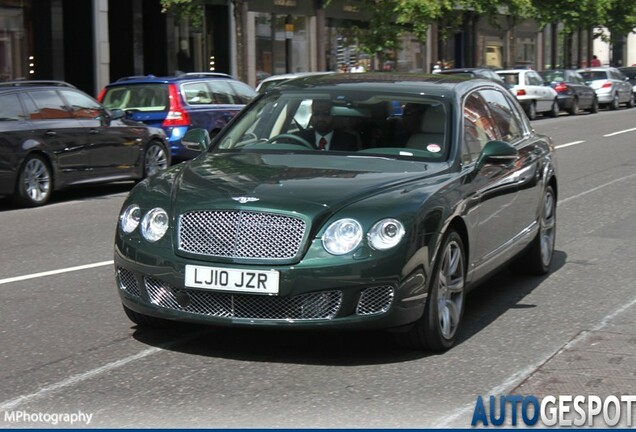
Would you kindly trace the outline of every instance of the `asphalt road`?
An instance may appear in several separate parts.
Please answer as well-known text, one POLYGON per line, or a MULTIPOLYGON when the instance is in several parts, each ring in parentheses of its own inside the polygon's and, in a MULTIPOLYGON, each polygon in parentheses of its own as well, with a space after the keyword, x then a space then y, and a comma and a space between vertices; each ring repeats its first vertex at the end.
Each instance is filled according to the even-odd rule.
MULTIPOLYGON (((13 209, 7 200, 0 200, 1 239, 0 244, 0 427, 113 427, 294 428, 318 427, 377 428, 469 427, 477 396, 507 394, 575 338, 636 301, 636 193, 636 109, 536 120, 536 130, 551 135, 558 147, 559 191, 557 245, 552 274, 542 278, 521 277, 505 270, 468 296, 464 326, 458 346, 441 355, 400 350, 385 333, 313 333, 235 330, 192 327, 171 331, 139 331, 126 319, 117 296, 112 263, 112 243, 119 209, 131 184, 125 183, 61 193, 51 205, 35 209, 13 209), (75 423, 53 423, 55 414, 82 414, 75 423), (15 421, 28 415, 33 422, 15 421)), ((634 379, 617 388, 615 393, 636 394, 634 379)))

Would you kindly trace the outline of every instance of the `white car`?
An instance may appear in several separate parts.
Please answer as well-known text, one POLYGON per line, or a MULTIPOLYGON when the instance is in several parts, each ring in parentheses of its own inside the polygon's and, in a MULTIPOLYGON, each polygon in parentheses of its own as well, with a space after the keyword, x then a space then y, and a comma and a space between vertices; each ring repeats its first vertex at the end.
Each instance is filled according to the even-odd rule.
POLYGON ((579 69, 579 72, 583 77, 586 83, 595 90, 600 105, 608 106, 612 110, 618 109, 620 105, 624 103, 629 108, 635 107, 635 99, 632 85, 624 74, 616 68, 612 67, 597 67, 591 68, 579 69))
POLYGON ((507 84, 511 92, 515 95, 527 114, 530 120, 534 120, 538 113, 545 113, 552 117, 556 117, 559 113, 558 96, 557 92, 550 86, 546 84, 539 73, 530 69, 512 69, 510 70, 500 70, 496 71, 503 79, 507 84))

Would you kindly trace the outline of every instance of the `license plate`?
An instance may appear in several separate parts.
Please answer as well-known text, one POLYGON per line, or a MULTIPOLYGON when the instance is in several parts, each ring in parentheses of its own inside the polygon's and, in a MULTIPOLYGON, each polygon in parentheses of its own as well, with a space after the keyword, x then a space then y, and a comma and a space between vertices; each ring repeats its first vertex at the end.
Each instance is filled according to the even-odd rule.
POLYGON ((185 286, 193 288, 239 292, 266 294, 278 294, 279 290, 279 272, 272 270, 267 271, 257 270, 249 270, 221 268, 202 266, 186 265, 185 270, 185 286))

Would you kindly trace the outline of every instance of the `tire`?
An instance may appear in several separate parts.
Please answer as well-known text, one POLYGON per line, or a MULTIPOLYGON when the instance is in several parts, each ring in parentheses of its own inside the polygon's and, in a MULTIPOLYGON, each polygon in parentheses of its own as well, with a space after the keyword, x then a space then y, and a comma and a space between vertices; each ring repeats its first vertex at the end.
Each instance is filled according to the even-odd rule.
POLYGON ((125 313, 129 320, 140 327, 159 328, 168 328, 173 327, 179 323, 174 323, 170 321, 142 314, 136 312, 123 305, 122 305, 125 313))
POLYGON ((435 266, 429 282, 428 297, 423 315, 409 330, 396 334, 396 339, 399 345, 417 350, 444 351, 450 349, 455 343, 463 314, 465 299, 465 280, 466 274, 465 251, 462 239, 456 231, 451 230, 446 235, 439 251, 435 266))
POLYGON ((531 102, 526 111, 527 115, 530 120, 535 120, 537 116, 537 114, 535 102, 531 102))
POLYGON ((560 110, 557 99, 556 98, 553 102, 551 109, 547 114, 551 117, 554 118, 558 117, 560 110))
POLYGON ((627 108, 632 108, 634 107, 636 103, 634 94, 632 91, 632 93, 629 100, 627 104, 627 108))
POLYGON ((590 113, 598 113, 599 111, 599 105, 598 100, 595 96, 592 103, 592 104, 589 110, 590 113))
POLYGON ((533 275, 544 275, 549 272, 551 263, 554 253, 556 234, 556 197, 552 187, 548 186, 544 192, 539 222, 539 231, 526 251, 516 261, 514 267, 517 272, 533 275))
POLYGON ((609 106, 610 110, 618 110, 620 105, 619 102, 619 97, 617 93, 616 92, 613 96, 613 98, 609 106))
POLYGON ((17 205, 25 207, 34 207, 44 205, 49 201, 52 191, 53 185, 51 168, 48 163, 42 156, 36 155, 32 155, 27 157, 22 166, 19 173, 15 189, 14 200, 17 205))
POLYGON ((568 111, 570 115, 577 115, 579 111, 579 107, 578 98, 575 97, 572 102, 572 105, 568 111))
POLYGON ((152 176, 168 168, 168 160, 167 151, 164 145, 156 141, 151 141, 148 145, 144 153, 143 172, 143 176, 144 178, 152 176))

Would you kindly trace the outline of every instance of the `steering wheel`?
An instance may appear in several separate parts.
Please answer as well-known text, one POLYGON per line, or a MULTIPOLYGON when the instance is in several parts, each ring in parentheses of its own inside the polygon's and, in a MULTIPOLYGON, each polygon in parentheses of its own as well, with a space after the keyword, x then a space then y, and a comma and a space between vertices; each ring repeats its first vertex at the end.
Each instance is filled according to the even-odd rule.
POLYGON ((266 143, 273 143, 277 141, 281 138, 286 138, 291 140, 290 144, 301 145, 309 149, 316 150, 316 148, 303 138, 297 135, 287 133, 283 133, 270 138, 266 143))

